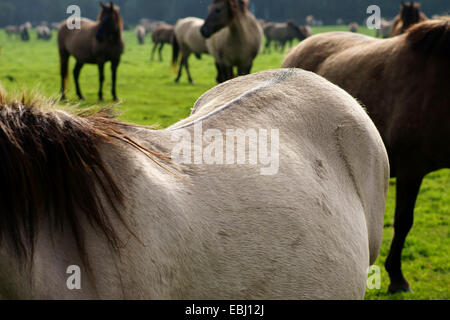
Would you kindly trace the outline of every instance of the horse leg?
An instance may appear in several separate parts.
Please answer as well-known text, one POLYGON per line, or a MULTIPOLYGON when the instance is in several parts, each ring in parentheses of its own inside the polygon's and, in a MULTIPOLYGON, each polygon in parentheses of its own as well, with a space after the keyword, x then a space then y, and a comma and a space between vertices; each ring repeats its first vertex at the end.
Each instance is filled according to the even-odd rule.
POLYGON ((152 61, 154 60, 154 56, 156 51, 156 49, 159 43, 156 41, 155 41, 152 49, 151 60, 152 61))
POLYGON ((241 76, 250 74, 252 67, 252 63, 248 64, 250 65, 246 65, 238 66, 238 76, 241 76))
POLYGON ((164 46, 164 42, 161 42, 159 49, 159 61, 162 62, 163 60, 162 55, 162 51, 164 46))
POLYGON ((270 49, 271 41, 268 39, 267 38, 265 45, 264 53, 270 53, 270 49))
POLYGON ((216 79, 217 83, 219 83, 223 82, 223 73, 221 65, 220 66, 217 62, 215 63, 217 71, 217 75, 216 79))
POLYGON ((77 61, 74 69, 73 72, 76 88, 76 93, 80 100, 84 100, 84 98, 81 92, 79 84, 79 79, 80 73, 84 63, 77 61))
POLYGON ((69 57, 70 57, 69 53, 66 51, 60 51, 60 66, 61 86, 61 99, 64 100, 66 99, 65 93, 67 77, 68 77, 69 57))
POLYGON ((184 63, 188 77, 189 82, 190 84, 194 84, 194 82, 192 78, 190 73, 188 61, 188 57, 184 57, 185 61, 184 63))
POLYGON ((184 56, 182 56, 179 67, 178 74, 175 80, 176 83, 178 83, 180 79, 182 74, 182 70, 184 65, 184 56))
POLYGON ((401 267, 401 255, 406 237, 413 224, 414 207, 423 177, 423 175, 415 173, 402 171, 398 171, 397 178, 396 205, 394 223, 394 237, 391 246, 390 251, 385 263, 385 267, 389 275, 391 281, 388 292, 411 291, 409 284, 402 274, 401 267))
POLYGON ((120 61, 120 59, 116 59, 112 61, 111 62, 112 83, 112 92, 113 100, 116 101, 118 100, 116 92, 117 71, 118 66, 120 61))
POLYGON ((103 101, 103 95, 102 90, 103 92, 104 73, 104 63, 100 63, 98 66, 99 70, 99 90, 98 95, 99 101, 103 101))

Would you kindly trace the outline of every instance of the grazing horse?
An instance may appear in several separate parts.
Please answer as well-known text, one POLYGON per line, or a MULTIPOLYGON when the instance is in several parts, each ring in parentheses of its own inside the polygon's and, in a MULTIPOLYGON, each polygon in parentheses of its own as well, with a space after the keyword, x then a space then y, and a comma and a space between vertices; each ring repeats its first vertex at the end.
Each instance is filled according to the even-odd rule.
POLYGON ((216 80, 220 83, 233 78, 234 74, 233 68, 237 66, 237 73, 239 76, 249 74, 251 71, 253 61, 259 52, 263 37, 263 32, 261 26, 248 9, 249 4, 249 0, 214 0, 209 8, 209 14, 201 30, 202 35, 208 39, 206 43, 210 54, 214 57, 218 74, 216 80))
POLYGON ((182 73, 183 67, 185 68, 187 73, 189 82, 192 84, 194 83, 190 73, 188 61, 189 57, 192 53, 195 54, 198 59, 200 59, 202 54, 209 52, 206 45, 206 41, 201 34, 200 30, 204 23, 204 20, 196 17, 188 17, 177 21, 174 31, 174 36, 172 42, 172 47, 173 51, 172 58, 172 65, 176 64, 178 60, 178 57, 181 53, 181 58, 177 76, 174 82, 179 82, 182 73))
POLYGON ((58 34, 58 41, 60 58, 61 80, 61 90, 62 98, 65 99, 65 85, 68 74, 69 58, 72 54, 77 60, 73 73, 75 81, 77 95, 80 99, 84 99, 78 81, 81 69, 85 63, 93 64, 97 64, 99 69, 99 79, 100 83, 98 96, 99 100, 103 100, 104 64, 109 61, 111 62, 112 80, 112 91, 113 99, 117 101, 116 86, 116 77, 117 71, 124 48, 124 44, 122 32, 122 21, 118 7, 111 3, 108 5, 101 3, 101 11, 96 22, 88 19, 81 19, 81 29, 69 29, 66 21, 61 24, 58 34))
POLYGON ((158 26, 152 33, 152 37, 154 44, 151 57, 152 62, 154 60, 154 56, 157 48, 159 45, 158 53, 159 51, 159 60, 161 61, 163 60, 162 56, 162 52, 163 48, 166 43, 171 44, 173 43, 174 31, 175 27, 171 25, 165 24, 158 26))
POLYGON ((190 117, 162 131, 117 122, 103 112, 96 115, 88 112, 82 117, 20 101, 0 98, 0 182, 0 298, 74 299, 363 299, 365 292, 368 268, 377 257, 381 243, 386 194, 389 183, 389 168, 386 150, 374 125, 361 106, 343 90, 310 72, 284 69, 268 71, 235 79, 209 91, 198 100, 190 117), (243 151, 251 156, 257 148, 260 154, 270 155, 279 169, 267 175, 262 172, 270 165, 265 156, 256 162, 222 165, 219 158, 210 163, 192 163, 190 150, 200 150, 206 159, 208 152, 221 153, 221 146, 211 150, 199 129, 216 139, 242 128, 255 128, 256 139, 250 138, 243 151), (69 290, 66 283, 72 284, 66 272, 69 266, 80 268, 80 290, 69 290), (174 161, 177 156, 186 157, 188 161, 174 161), (166 158, 171 152, 172 162, 166 158), (177 150, 187 151, 183 156, 177 150))
POLYGON ((145 27, 141 25, 137 25, 139 26, 136 26, 135 31, 136 37, 137 35, 138 43, 141 45, 143 45, 145 41, 146 31, 145 27))
POLYGON ((285 47, 286 43, 289 43, 289 47, 292 47, 292 42, 296 37, 300 42, 308 37, 304 29, 303 29, 292 21, 288 21, 287 23, 269 23, 264 26, 263 30, 266 37, 265 51, 270 51, 270 48, 272 41, 280 45, 281 52, 284 52, 285 47))
POLYGON ((450 167, 450 151, 448 144, 450 137, 450 103, 448 73, 450 69, 449 51, 450 35, 450 17, 442 20, 432 20, 415 25, 404 34, 390 39, 377 39, 367 36, 336 32, 313 36, 302 43, 289 54, 283 63, 283 67, 296 67, 315 72, 341 87, 364 104, 380 132, 389 153, 392 177, 397 177, 397 183, 394 236, 389 255, 386 261, 386 268, 391 279, 390 292, 407 291, 411 288, 401 272, 401 254, 406 237, 412 226, 415 203, 423 177, 432 171, 450 167))
POLYGON ((412 1, 409 3, 404 3, 402 0, 400 13, 395 17, 392 32, 392 36, 400 35, 405 32, 408 28, 414 24, 427 20, 427 16, 420 11, 420 3, 416 3, 412 1))

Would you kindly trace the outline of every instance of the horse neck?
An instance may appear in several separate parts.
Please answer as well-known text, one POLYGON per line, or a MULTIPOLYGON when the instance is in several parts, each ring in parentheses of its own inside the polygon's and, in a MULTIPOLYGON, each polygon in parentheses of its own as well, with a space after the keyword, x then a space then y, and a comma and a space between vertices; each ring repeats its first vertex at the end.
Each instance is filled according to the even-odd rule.
POLYGON ((241 38, 251 32, 250 26, 251 26, 252 19, 251 15, 247 12, 243 12, 239 11, 235 16, 229 26, 230 32, 233 37, 236 37, 241 38))

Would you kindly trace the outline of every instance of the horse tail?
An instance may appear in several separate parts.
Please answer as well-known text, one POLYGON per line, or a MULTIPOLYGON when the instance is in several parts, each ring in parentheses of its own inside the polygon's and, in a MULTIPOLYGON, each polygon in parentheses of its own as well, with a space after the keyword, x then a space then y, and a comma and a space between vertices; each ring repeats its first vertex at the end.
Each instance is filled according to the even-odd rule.
POLYGON ((178 57, 180 53, 180 49, 178 41, 175 34, 174 34, 172 38, 172 66, 175 66, 178 60, 178 57))

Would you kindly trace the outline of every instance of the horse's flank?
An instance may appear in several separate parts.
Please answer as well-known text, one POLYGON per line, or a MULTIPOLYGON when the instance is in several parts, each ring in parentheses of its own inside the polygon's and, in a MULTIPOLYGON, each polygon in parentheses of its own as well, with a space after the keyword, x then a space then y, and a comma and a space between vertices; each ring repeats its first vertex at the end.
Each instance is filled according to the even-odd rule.
POLYGON ((450 18, 422 22, 411 27, 404 34, 388 39, 377 39, 365 36, 339 32, 327 33, 311 37, 290 52, 283 63, 283 67, 296 67, 315 72, 341 87, 363 103, 379 131, 388 150, 392 176, 397 178, 397 192, 393 242, 386 263, 386 268, 391 278, 389 290, 393 292, 410 290, 409 284, 401 272, 401 253, 405 239, 413 223, 414 207, 421 183, 425 175, 436 170, 450 167, 450 152, 447 142, 450 138, 449 86, 448 73, 450 66, 449 56, 450 30, 450 18))

